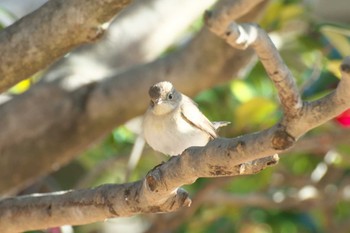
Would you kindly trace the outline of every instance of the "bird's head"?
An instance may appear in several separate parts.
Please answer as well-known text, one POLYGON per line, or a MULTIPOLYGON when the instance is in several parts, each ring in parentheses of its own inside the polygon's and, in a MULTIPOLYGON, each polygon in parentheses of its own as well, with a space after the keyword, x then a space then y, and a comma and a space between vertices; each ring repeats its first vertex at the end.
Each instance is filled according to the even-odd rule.
POLYGON ((179 92, 173 87, 172 83, 166 81, 162 81, 151 86, 149 90, 149 95, 151 99, 150 107, 155 115, 161 115, 166 114, 172 111, 177 107, 178 107, 182 97, 180 92, 179 92))

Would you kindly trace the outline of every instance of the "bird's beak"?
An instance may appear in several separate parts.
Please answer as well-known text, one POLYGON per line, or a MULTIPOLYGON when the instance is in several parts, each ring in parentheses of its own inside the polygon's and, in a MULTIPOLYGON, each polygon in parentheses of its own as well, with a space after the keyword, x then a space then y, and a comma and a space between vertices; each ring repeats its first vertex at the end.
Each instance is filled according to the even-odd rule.
POLYGON ((154 107, 154 106, 159 104, 162 103, 162 100, 159 98, 155 99, 151 99, 151 106, 154 107))
POLYGON ((162 103, 162 102, 161 98, 156 98, 158 99, 153 99, 151 100, 153 105, 157 105, 162 103))

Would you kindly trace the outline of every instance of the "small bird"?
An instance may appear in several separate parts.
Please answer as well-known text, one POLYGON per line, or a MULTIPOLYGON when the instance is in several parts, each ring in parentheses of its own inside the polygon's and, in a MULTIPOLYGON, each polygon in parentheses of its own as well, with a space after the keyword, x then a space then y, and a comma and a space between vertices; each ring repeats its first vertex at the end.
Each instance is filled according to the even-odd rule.
POLYGON ((149 95, 151 99, 150 105, 144 116, 142 128, 142 134, 147 143, 155 150, 171 156, 175 156, 180 154, 189 147, 194 146, 205 146, 208 142, 208 141, 217 137, 216 130, 220 127, 228 125, 230 122, 211 122, 206 117, 198 108, 196 103, 191 99, 185 95, 177 91, 170 82, 162 81, 151 86, 149 90, 149 95))

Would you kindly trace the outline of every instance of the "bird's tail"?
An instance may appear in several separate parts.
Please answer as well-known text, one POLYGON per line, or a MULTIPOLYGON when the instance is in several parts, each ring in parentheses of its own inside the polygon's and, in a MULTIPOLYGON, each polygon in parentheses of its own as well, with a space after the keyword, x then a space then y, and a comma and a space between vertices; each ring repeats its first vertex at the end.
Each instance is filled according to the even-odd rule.
POLYGON ((212 122, 213 125, 215 129, 216 130, 220 128, 228 125, 232 123, 231 122, 225 121, 220 121, 216 122, 212 122))

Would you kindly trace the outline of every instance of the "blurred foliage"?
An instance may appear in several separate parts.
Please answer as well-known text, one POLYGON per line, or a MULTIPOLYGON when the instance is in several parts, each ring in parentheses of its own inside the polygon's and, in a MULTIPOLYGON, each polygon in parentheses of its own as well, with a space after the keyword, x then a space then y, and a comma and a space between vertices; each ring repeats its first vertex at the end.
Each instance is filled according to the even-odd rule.
POLYGON ((23 93, 28 90, 34 84, 40 79, 41 75, 42 72, 39 72, 33 75, 33 76, 18 83, 9 89, 8 92, 11 94, 18 95, 23 93))
MULTIPOLYGON (((296 78, 304 99, 310 100, 324 96, 336 86, 340 76, 338 68, 342 58, 350 53, 350 27, 347 25, 319 23, 311 18, 307 8, 303 6, 301 0, 272 1, 260 23, 267 31, 276 33, 281 55, 296 78)), ((249 233, 265 233, 275 232, 290 233, 303 232, 307 233, 320 232, 327 232, 350 217, 349 189, 347 199, 321 200, 319 205, 307 205, 276 208, 251 205, 242 206, 229 203, 225 205, 204 204, 175 231, 178 233, 232 232, 249 233)), ((261 64, 257 62, 251 70, 241 77, 234 77, 231 82, 200 93, 195 99, 202 111, 212 120, 223 120, 232 121, 231 125, 219 131, 221 136, 232 137, 264 129, 278 122, 282 114, 274 88, 261 64)), ((350 152, 350 144, 344 143, 333 148, 339 155, 336 161, 326 162, 326 155, 318 151, 308 150, 301 152, 290 151, 286 156, 282 155, 279 164, 256 175, 233 178, 222 190, 226 192, 243 196, 254 193, 271 197, 277 193, 285 197, 291 194, 295 196, 307 185, 312 184, 320 188, 319 192, 326 192, 330 186, 315 183, 310 178, 320 164, 326 163, 336 177, 329 180, 329 185, 339 185, 349 179, 350 161, 347 157, 350 152)), ((126 164, 136 136, 122 125, 96 145, 84 153, 75 161, 44 180, 43 184, 51 183, 51 189, 67 189, 79 186, 89 187, 112 182, 123 183, 126 164)), ((139 163, 132 175, 132 180, 139 180, 153 167, 168 158, 146 147, 139 163)), ((307 136, 327 135, 347 129, 340 121, 332 120, 309 133, 307 136)), ((201 179, 186 188, 193 196, 214 179, 201 179)), ((15 94, 22 93, 29 88, 35 78, 31 78, 18 84, 9 91, 15 94)), ((89 226, 74 227, 75 232, 101 232, 101 224, 93 224, 89 226)), ((197 31, 203 26, 202 19, 197 19, 184 36, 186 42, 190 34, 197 31)), ((163 56, 175 50, 177 46, 181 46, 182 42, 174 44, 163 56)), ((0 15, 5 13, 0 9, 0 15)))
POLYGON ((0 30, 6 27, 8 22, 15 22, 13 21, 17 20, 16 16, 6 9, 1 6, 0 7, 0 30))

